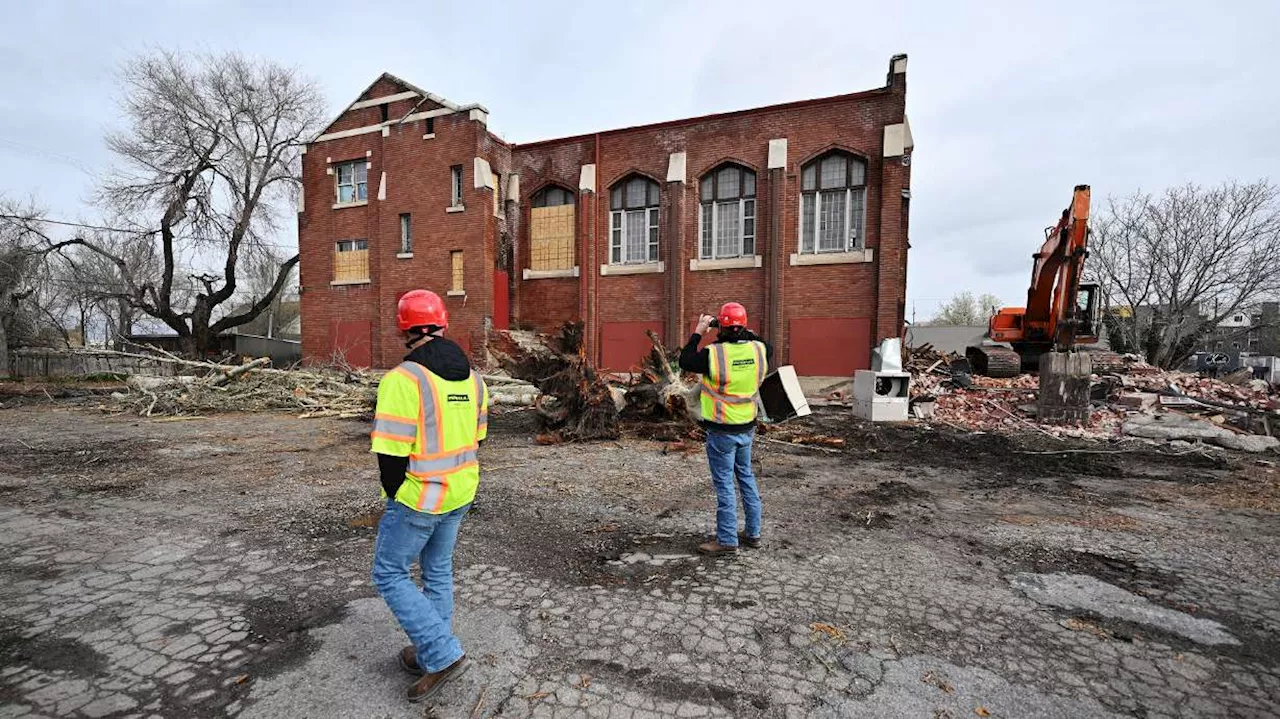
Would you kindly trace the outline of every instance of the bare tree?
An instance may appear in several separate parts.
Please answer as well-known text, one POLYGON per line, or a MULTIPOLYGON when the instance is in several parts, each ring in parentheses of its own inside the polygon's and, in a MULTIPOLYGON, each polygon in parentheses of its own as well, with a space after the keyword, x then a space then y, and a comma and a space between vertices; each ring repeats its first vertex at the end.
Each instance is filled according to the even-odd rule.
MULTIPOLYGON (((268 308, 252 321, 245 324, 240 331, 263 336, 273 336, 283 326, 294 320, 298 315, 297 295, 290 290, 294 287, 295 274, 291 273, 283 290, 275 294, 268 308)), ((281 262, 277 254, 269 249, 257 252, 246 260, 244 268, 244 289, 242 302, 237 309, 251 304, 269 293, 274 285, 281 262)))
MULTIPOLYGON (((82 245, 70 247, 62 251, 67 255, 65 275, 78 291, 77 305, 88 307, 88 314, 100 320, 102 333, 105 342, 117 349, 122 349, 135 324, 144 313, 128 299, 131 286, 138 286, 146 278, 159 276, 162 270, 153 242, 146 238, 139 238, 108 232, 95 232, 87 239, 95 246, 106 250, 105 255, 82 245), (124 259, 123 267, 108 258, 124 259)), ((175 299, 182 297, 176 304, 188 301, 190 296, 183 297, 175 291, 175 299)))
POLYGON ((988 293, 975 298, 972 292, 964 291, 955 294, 940 306, 938 312, 930 319, 929 324, 936 325, 948 325, 963 326, 986 325, 989 318, 1001 305, 1000 299, 988 293))
MULTIPOLYGON (((65 286, 53 281, 55 272, 49 261, 49 256, 69 246, 69 242, 51 243, 44 238, 34 238, 13 223, 0 222, 0 378, 10 375, 10 351, 21 346, 69 345, 65 322, 68 310, 72 305, 71 292, 64 290, 65 286)), ((0 212, 17 205, 2 204, 0 212)))
MULTIPOLYGON (((278 216, 300 186, 300 151, 322 121, 323 102, 316 85, 300 78, 294 70, 267 62, 252 61, 235 53, 190 60, 174 53, 164 52, 135 59, 124 68, 121 78, 125 91, 122 106, 130 127, 107 137, 107 145, 123 162, 101 189, 100 201, 122 219, 128 240, 152 243, 158 271, 142 272, 122 250, 83 235, 73 240, 115 266, 114 276, 125 290, 102 293, 164 323, 179 336, 185 353, 203 354, 217 334, 250 321, 269 307, 286 283, 299 258, 296 253, 278 264, 271 288, 247 305, 227 313, 220 307, 237 296, 241 260, 256 249, 264 248, 278 227, 278 216), (206 272, 183 271, 179 263, 183 257, 212 263, 218 269, 206 272), (195 289, 187 297, 182 288, 188 281, 195 289)), ((24 229, 54 244, 47 226, 37 216, 22 218, 24 229)))
POLYGON ((1088 268, 1101 285, 1113 347, 1142 353, 1150 363, 1167 368, 1181 364, 1190 355, 1202 334, 1228 317, 1280 292, 1280 188, 1264 180, 1251 183, 1231 181, 1210 189, 1192 185, 1171 188, 1159 195, 1140 193, 1109 200, 1107 207, 1094 218, 1088 268))

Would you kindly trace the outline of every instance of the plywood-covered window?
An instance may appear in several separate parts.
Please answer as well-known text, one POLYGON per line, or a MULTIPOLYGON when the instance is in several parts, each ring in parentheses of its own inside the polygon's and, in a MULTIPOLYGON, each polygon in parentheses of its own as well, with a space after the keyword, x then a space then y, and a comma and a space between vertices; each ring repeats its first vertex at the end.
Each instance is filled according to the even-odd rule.
POLYGON ((571 191, 557 186, 547 186, 531 197, 530 224, 531 249, 530 254, 530 269, 536 271, 571 270, 575 265, 576 252, 575 235, 575 196, 571 191))
POLYGON ((462 250, 456 250, 450 252, 451 266, 451 286, 450 291, 454 293, 461 293, 465 291, 464 280, 464 259, 462 250))
POLYGON ((333 282, 338 283, 369 282, 368 243, 365 239, 340 240, 335 244, 333 282))

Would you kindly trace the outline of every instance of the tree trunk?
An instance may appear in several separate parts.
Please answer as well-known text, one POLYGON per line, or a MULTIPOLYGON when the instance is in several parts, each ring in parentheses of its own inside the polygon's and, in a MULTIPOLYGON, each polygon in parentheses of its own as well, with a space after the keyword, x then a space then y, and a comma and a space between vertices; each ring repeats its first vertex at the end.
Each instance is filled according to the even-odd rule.
POLYGON ((6 378, 10 376, 10 356, 7 339, 7 333, 4 320, 2 315, 0 315, 0 378, 6 378))
POLYGON ((125 347, 125 339, 132 334, 132 314, 133 310, 125 299, 119 299, 117 302, 118 317, 115 323, 114 338, 113 342, 114 346, 117 351, 123 351, 125 347))
POLYGON ((9 377, 11 369, 7 332, 9 319, 16 315, 16 303, 13 299, 13 293, 11 287, 0 287, 0 377, 9 377))

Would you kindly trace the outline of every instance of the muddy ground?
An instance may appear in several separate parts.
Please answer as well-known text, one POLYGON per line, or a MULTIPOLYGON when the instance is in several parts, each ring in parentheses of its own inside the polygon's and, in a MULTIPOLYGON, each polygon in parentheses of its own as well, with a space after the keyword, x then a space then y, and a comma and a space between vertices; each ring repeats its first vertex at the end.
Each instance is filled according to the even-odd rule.
POLYGON ((1174 452, 1139 443, 1081 444, 1035 435, 1014 438, 917 427, 870 427, 833 410, 762 434, 755 448, 765 506, 765 548, 715 560, 690 555, 712 530, 714 503, 699 442, 673 437, 574 445, 537 446, 528 411, 494 416, 479 501, 463 527, 457 558, 458 606, 455 628, 474 660, 472 670, 425 709, 400 697, 409 680, 390 659, 404 640, 367 580, 380 501, 364 422, 259 414, 175 420, 114 416, 98 411, 92 393, 52 398, 28 393, 0 411, 0 716, 757 716, 1134 716, 1272 716, 1280 714, 1280 479, 1275 460, 1211 450, 1174 452), (843 439, 843 446, 794 446, 814 434, 843 439))

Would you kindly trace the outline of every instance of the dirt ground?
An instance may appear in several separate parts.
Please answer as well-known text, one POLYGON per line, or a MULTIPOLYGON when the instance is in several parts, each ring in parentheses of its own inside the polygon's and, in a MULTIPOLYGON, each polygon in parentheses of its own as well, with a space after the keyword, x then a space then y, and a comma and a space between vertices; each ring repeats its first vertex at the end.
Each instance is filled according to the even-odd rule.
POLYGON ((1177 453, 1138 443, 1080 444, 1039 436, 1016 438, 905 426, 872 428, 830 408, 804 422, 771 428, 757 439, 755 458, 765 504, 764 547, 719 560, 692 556, 713 528, 714 501, 699 441, 635 439, 584 445, 537 446, 529 411, 496 415, 481 455, 484 471, 478 502, 463 526, 456 564, 458 605, 455 628, 475 662, 472 670, 425 709, 401 698, 408 681, 391 659, 404 640, 367 580, 380 503, 365 422, 254 414, 171 420, 106 415, 92 394, 9 393, 0 412, 0 716, 306 716, 311 717, 648 716, 1131 717, 1280 715, 1280 460, 1200 450, 1177 453), (813 434, 844 440, 797 447, 813 434))

